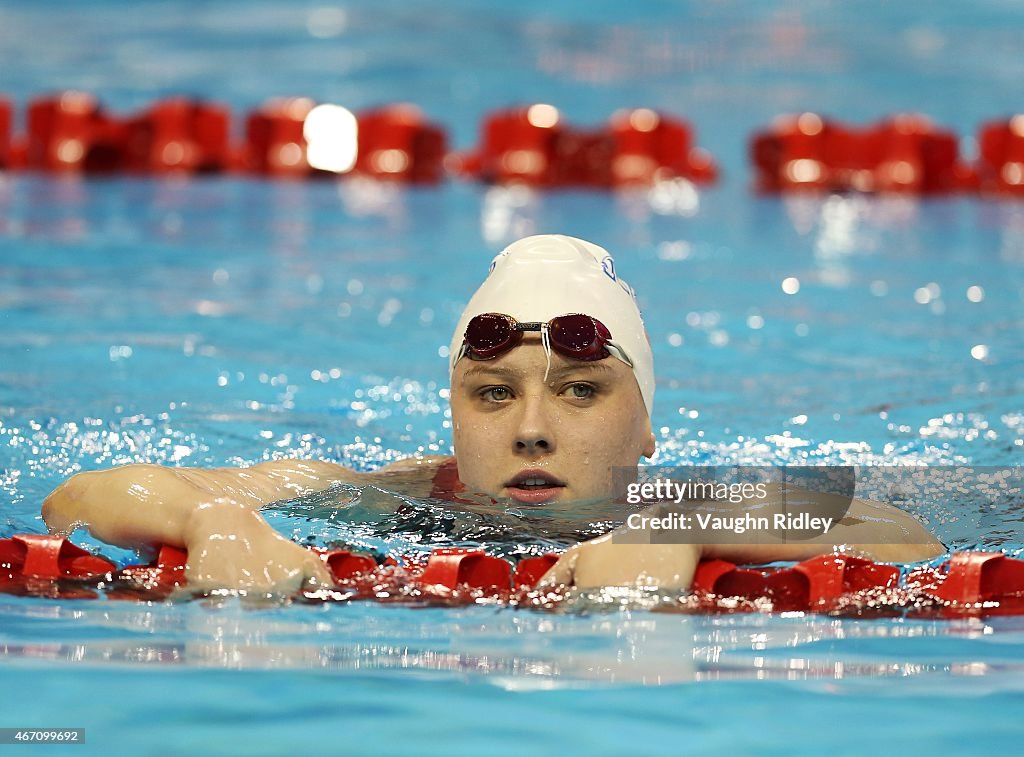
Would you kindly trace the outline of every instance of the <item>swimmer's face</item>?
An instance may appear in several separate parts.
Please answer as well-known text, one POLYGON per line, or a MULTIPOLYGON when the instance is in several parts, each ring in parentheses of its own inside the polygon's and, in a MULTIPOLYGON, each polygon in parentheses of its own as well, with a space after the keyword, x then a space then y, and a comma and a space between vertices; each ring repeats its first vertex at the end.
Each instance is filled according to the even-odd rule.
POLYGON ((613 468, 635 468, 641 456, 653 456, 655 443, 644 403, 630 367, 614 357, 592 362, 575 361, 553 353, 546 381, 547 358, 537 335, 528 335, 522 345, 492 360, 460 359, 453 372, 451 394, 453 437, 460 478, 468 490, 530 504, 603 500, 614 496, 613 468))

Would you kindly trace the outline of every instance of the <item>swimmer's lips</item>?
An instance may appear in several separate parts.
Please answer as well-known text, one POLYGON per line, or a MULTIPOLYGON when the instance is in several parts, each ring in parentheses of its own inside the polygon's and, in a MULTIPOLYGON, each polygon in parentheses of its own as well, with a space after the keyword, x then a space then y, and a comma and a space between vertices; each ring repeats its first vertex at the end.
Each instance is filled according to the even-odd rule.
POLYGON ((538 469, 526 469, 517 474, 506 484, 506 488, 513 499, 526 504, 540 504, 556 498, 561 492, 565 484, 544 470, 538 469))

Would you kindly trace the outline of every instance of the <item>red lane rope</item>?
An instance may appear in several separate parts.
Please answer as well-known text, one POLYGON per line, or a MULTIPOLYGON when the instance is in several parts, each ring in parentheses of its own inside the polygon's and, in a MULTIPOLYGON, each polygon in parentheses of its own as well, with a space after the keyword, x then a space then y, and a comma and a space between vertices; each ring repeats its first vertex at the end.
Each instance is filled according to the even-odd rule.
MULTIPOLYGON (((594 129, 570 125, 553 105, 540 103, 495 111, 483 116, 478 147, 462 152, 449 151, 447 132, 412 105, 394 104, 354 113, 338 105, 319 104, 302 97, 273 99, 244 116, 244 135, 233 141, 230 107, 217 102, 179 97, 160 100, 139 112, 120 117, 107 111, 92 93, 69 91, 32 99, 26 109, 24 135, 13 135, 14 105, 0 95, 0 170, 70 173, 196 174, 237 172, 281 178, 354 175, 406 183, 433 184, 450 177, 495 183, 517 183, 539 188, 582 187, 604 189, 682 179, 699 184, 715 181, 719 171, 711 154, 695 145, 694 131, 686 120, 646 108, 622 109, 594 129)), ((773 193, 799 191, 922 194, 976 192, 1024 196, 1024 114, 980 124, 976 137, 979 156, 971 163, 960 157, 960 137, 919 114, 897 114, 866 126, 852 126, 811 112, 782 117, 750 137, 750 158, 757 190, 773 193)))
POLYGON ((685 120, 644 108, 621 110, 615 113, 607 124, 595 129, 581 129, 566 123, 557 109, 544 103, 526 107, 500 110, 486 116, 481 127, 481 144, 471 152, 451 154, 446 162, 450 172, 458 176, 494 183, 518 183, 547 188, 576 186, 603 188, 651 184, 656 181, 680 178, 699 183, 711 182, 718 176, 715 162, 707 151, 695 146, 692 127, 685 120))
POLYGON ((483 122, 481 148, 465 153, 449 153, 445 129, 429 121, 415 105, 395 104, 355 113, 337 105, 315 103, 307 98, 272 99, 244 117, 244 134, 239 143, 232 142, 230 108, 220 103, 179 97, 159 101, 140 112, 121 117, 108 113, 93 94, 69 91, 31 100, 27 107, 25 135, 12 138, 13 105, 0 97, 0 168, 58 173, 192 174, 238 172, 284 178, 301 178, 353 174, 406 183, 437 183, 448 175, 493 182, 518 182, 540 187, 579 186, 605 188, 679 177, 701 182, 713 180, 716 170, 710 155, 692 145, 692 130, 685 121, 647 109, 620 111, 604 126, 589 131, 568 125, 553 106, 541 104, 493 113, 483 122))
POLYGON ((779 117, 771 127, 755 133, 750 142, 750 159, 756 171, 755 186, 763 192, 820 191, 847 191, 896 193, 914 195, 965 192, 1024 196, 1024 114, 980 124, 976 139, 980 157, 970 164, 959 155, 960 139, 953 132, 936 126, 921 114, 898 114, 864 127, 855 127, 808 112, 794 116, 779 117))
MULTIPOLYGON (((785 568, 742 568, 722 560, 703 561, 697 568, 689 597, 680 604, 679 610, 712 612, 770 610, 865 615, 892 615, 905 613, 946 618, 1024 614, 1024 561, 989 552, 954 553, 942 566, 912 569, 902 580, 897 567, 846 555, 821 555, 785 568)), ((538 594, 534 585, 558 559, 557 554, 525 558, 515 565, 477 549, 446 548, 433 550, 423 561, 390 559, 381 564, 367 556, 344 550, 315 549, 334 577, 336 591, 307 593, 308 600, 336 598, 466 604, 482 600, 548 607, 563 596, 558 590, 538 594)), ((97 583, 110 581, 106 596, 112 599, 159 599, 185 586, 186 551, 164 546, 151 563, 117 569, 113 563, 92 555, 60 537, 30 534, 0 540, 0 592, 59 598, 97 598, 97 583)))
POLYGON ((915 114, 896 115, 864 128, 858 128, 823 118, 813 112, 777 119, 771 128, 757 133, 751 139, 751 159, 756 171, 756 185, 761 191, 780 192, 799 190, 878 192, 913 194, 931 194, 976 190, 979 186, 979 171, 960 160, 957 135, 939 128, 923 116, 915 114))

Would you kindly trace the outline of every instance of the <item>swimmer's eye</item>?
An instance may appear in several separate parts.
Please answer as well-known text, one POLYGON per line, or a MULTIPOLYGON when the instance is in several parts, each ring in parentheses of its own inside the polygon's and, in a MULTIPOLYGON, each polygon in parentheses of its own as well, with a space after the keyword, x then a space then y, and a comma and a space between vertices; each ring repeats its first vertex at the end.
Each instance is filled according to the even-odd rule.
POLYGON ((507 387, 503 386, 493 386, 480 390, 479 395, 483 400, 491 402, 504 402, 512 398, 511 390, 507 387))
POLYGON ((577 400, 588 400, 593 398, 597 391, 596 387, 587 383, 578 382, 570 384, 566 387, 565 392, 570 398, 577 400))

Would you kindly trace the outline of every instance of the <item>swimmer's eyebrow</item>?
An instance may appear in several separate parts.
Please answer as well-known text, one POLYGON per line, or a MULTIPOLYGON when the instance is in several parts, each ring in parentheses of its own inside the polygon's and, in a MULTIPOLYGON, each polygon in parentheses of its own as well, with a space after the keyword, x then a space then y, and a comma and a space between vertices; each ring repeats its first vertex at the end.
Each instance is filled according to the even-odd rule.
POLYGON ((553 377, 558 378, 583 372, 587 373, 610 374, 615 373, 613 369, 604 362, 589 362, 577 361, 559 368, 553 368, 549 374, 549 379, 553 377))
POLYGON ((522 371, 506 367, 483 364, 477 363, 466 369, 463 374, 463 382, 473 377, 477 376, 486 375, 517 378, 523 375, 522 371))
MULTIPOLYGON (((589 373, 610 374, 614 373, 613 369, 602 362, 585 362, 580 361, 553 369, 548 374, 548 380, 561 378, 570 375, 578 374, 582 372, 589 373)), ((504 366, 489 365, 478 362, 466 369, 463 375, 463 382, 477 376, 493 376, 513 378, 522 378, 527 372, 523 370, 504 366)))

